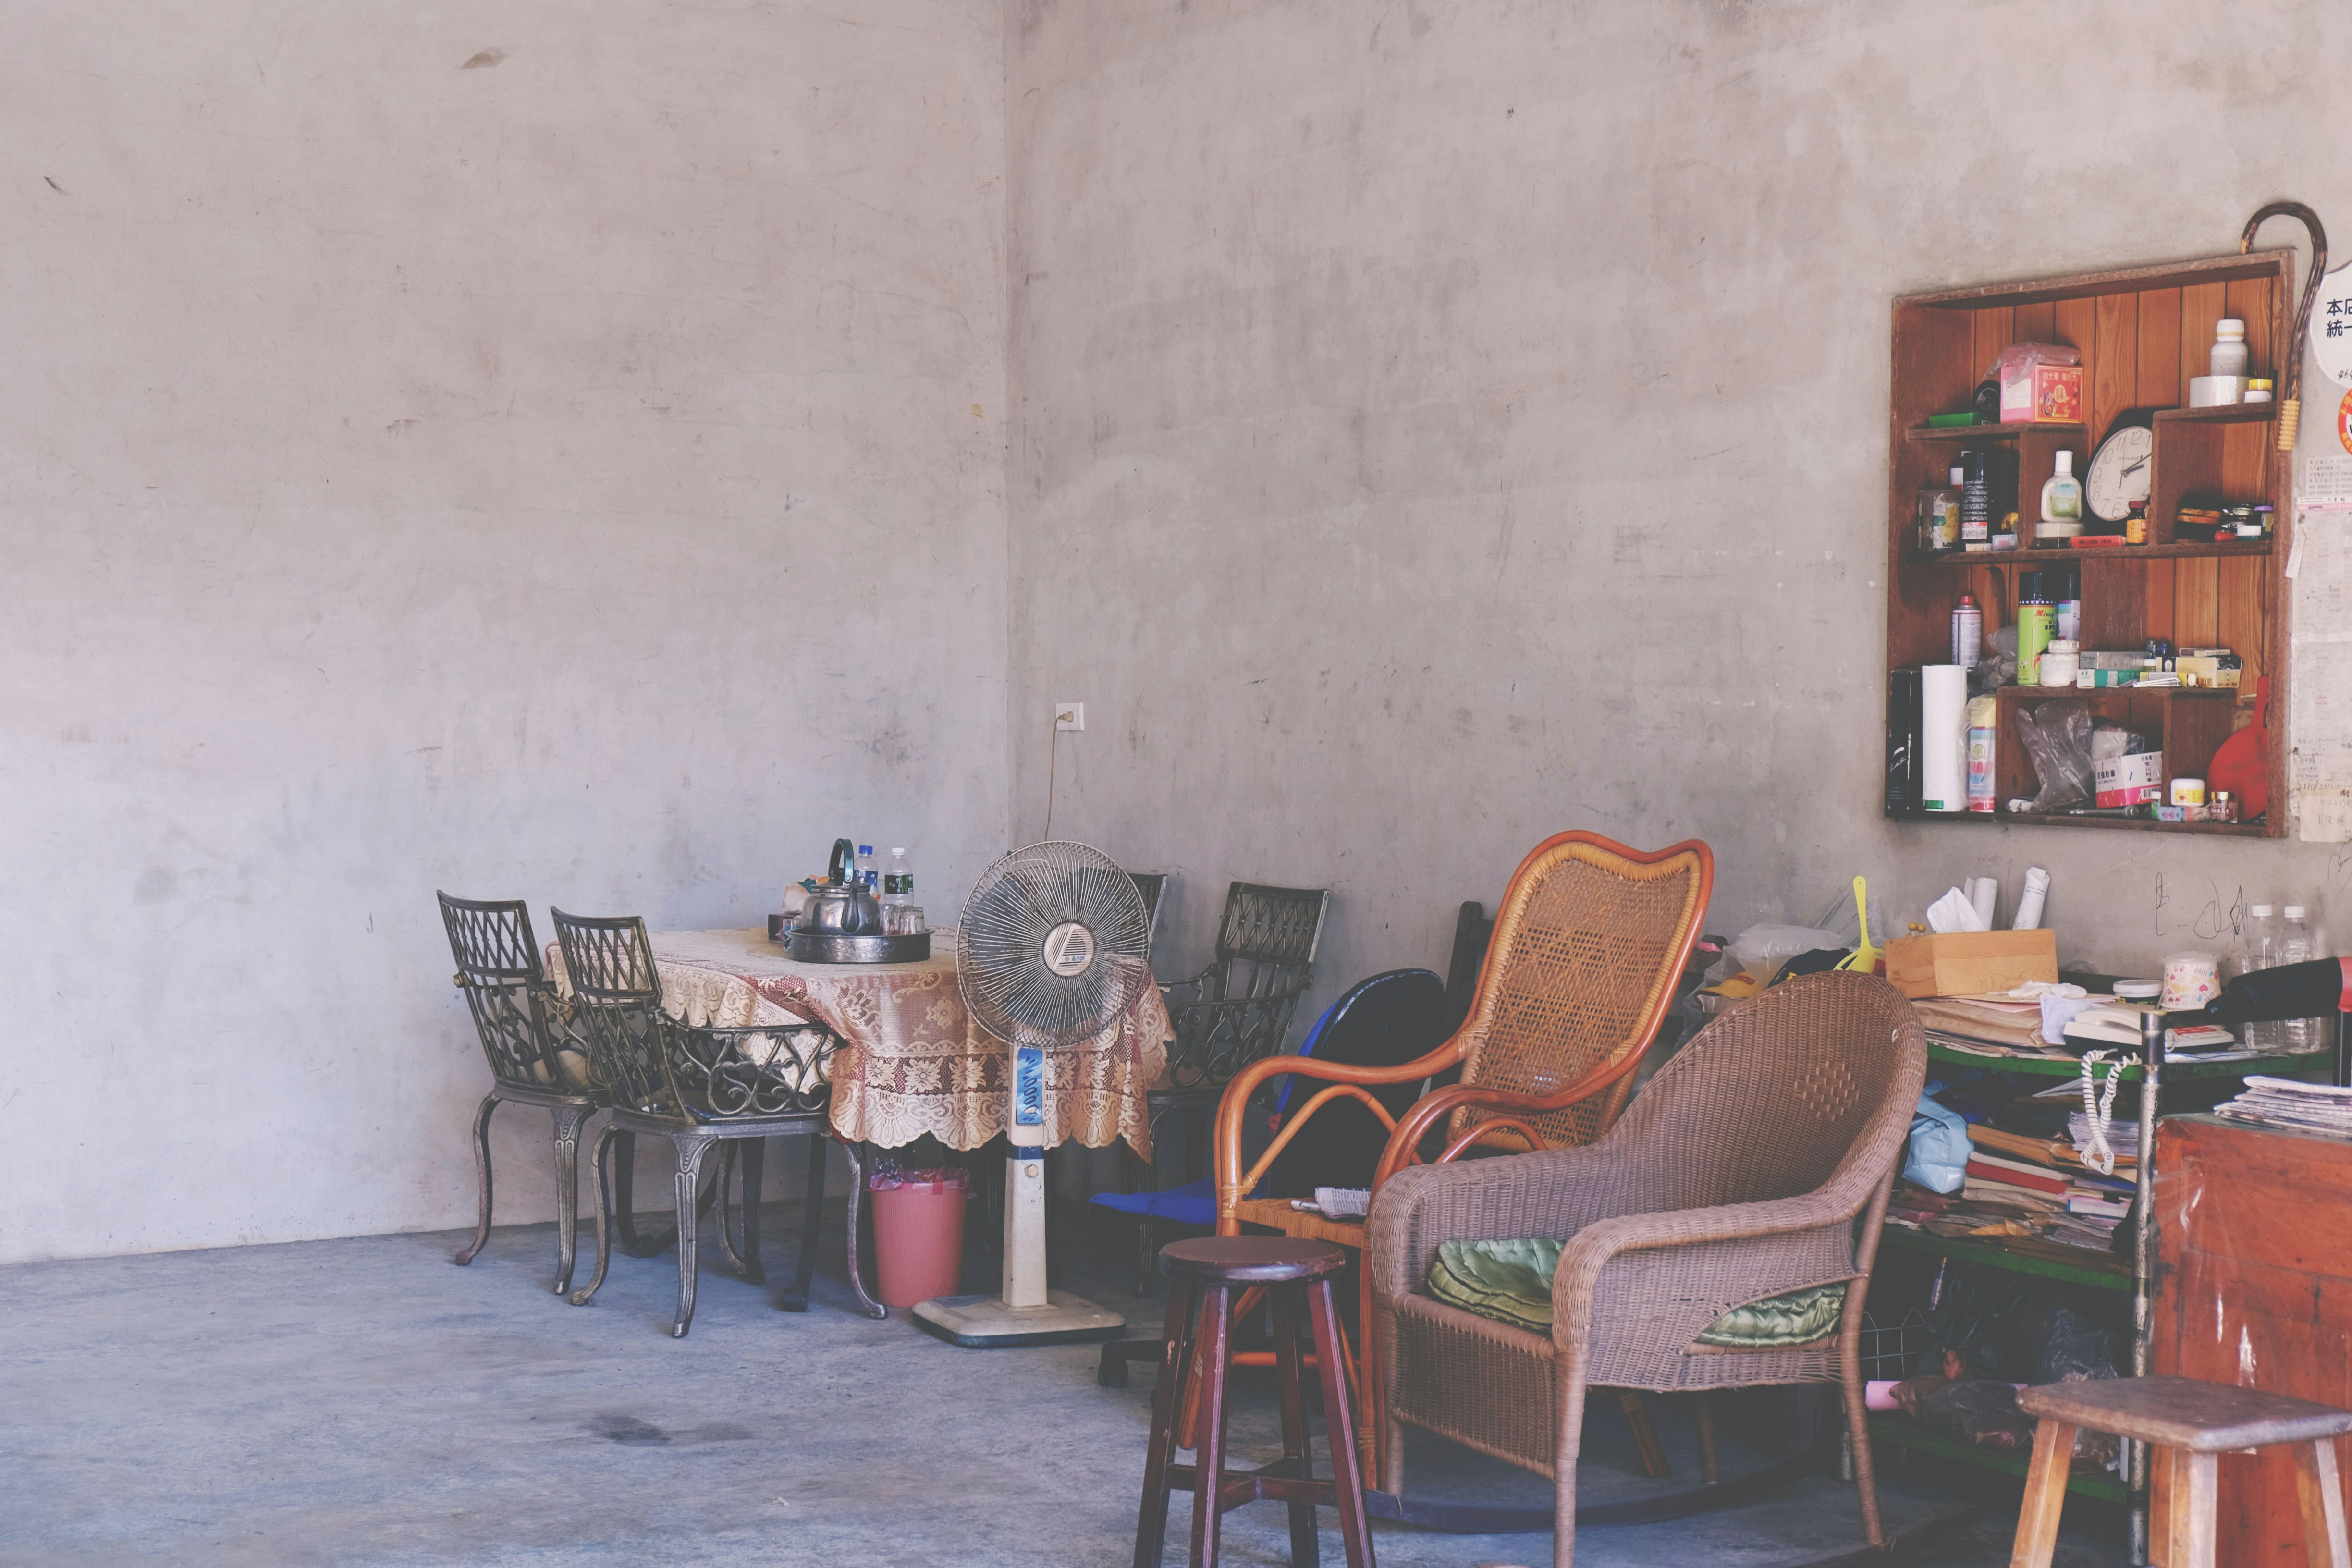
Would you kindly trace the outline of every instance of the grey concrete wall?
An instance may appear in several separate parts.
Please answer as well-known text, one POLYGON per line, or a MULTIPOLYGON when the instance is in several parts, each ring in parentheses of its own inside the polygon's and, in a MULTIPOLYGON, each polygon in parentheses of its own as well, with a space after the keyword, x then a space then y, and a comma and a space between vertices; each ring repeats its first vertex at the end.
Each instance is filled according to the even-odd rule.
POLYGON ((2267 198, 2297 196, 2352 230, 2352 174, 2332 65, 2352 57, 2352 10, 2307 3, 2041 5, 2018 0, 1792 4, 1177 3, 1107 8, 1036 0, 1015 7, 1008 40, 1011 122, 1014 813, 1029 832, 1047 801, 1049 704, 1085 700, 1089 731, 1063 738, 1054 828, 1184 878, 1163 973, 1201 959, 1229 878, 1330 885, 1337 892, 1318 1004, 1348 980, 1397 963, 1442 964, 1456 902, 1495 899, 1521 853, 1553 829, 1590 826, 1641 846, 1701 836, 1719 857, 1714 929, 1817 913, 1860 871, 1899 922, 1961 875, 2049 868, 2063 957, 2130 967, 2210 938, 2242 892, 2338 905, 2352 858, 2291 843, 2197 842, 2102 831, 1889 826, 1878 816, 1889 299, 1903 291, 2233 249, 2242 219, 2267 198), (2026 107, 2023 136, 1987 122, 2000 102, 2026 107))
MULTIPOLYGON (((454 991, 433 889, 530 899, 589 912, 642 912, 658 927, 751 924, 840 833, 916 846, 931 896, 950 906, 1005 830, 1003 86, 1000 11, 981 0, 861 0, 854 7, 225 2, 205 6, 18 5, 0 67, 0 1260, 455 1225, 473 1205, 465 1127, 486 1075, 454 991)), ((544 1117, 509 1109, 499 1139, 503 1217, 551 1214, 544 1117)))

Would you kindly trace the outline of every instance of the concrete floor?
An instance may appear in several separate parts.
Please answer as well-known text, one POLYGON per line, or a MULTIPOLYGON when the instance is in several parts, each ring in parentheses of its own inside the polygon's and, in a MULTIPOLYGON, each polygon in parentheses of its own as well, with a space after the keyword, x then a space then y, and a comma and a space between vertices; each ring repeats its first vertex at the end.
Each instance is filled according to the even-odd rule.
MULTIPOLYGON (((775 1312, 767 1292, 706 1266, 693 1333, 669 1340, 675 1258, 620 1258, 593 1306, 574 1310, 551 1294, 552 1229, 502 1228, 469 1269, 448 1265, 456 1236, 413 1235, 32 1265, 0 1270, 0 1564, 598 1563, 1113 1564, 1129 1560, 1153 1374, 1140 1368, 1126 1390, 1097 1389, 1092 1346, 972 1352, 929 1340, 898 1315, 877 1323, 849 1315, 835 1258, 805 1317, 775 1312)), ((1680 1522, 1584 1531, 1580 1562, 1768 1568, 1860 1542, 1853 1490, 1823 1474, 1760 1503, 1680 1522)), ((1902 1527, 1973 1497, 1983 1510, 1975 1523, 1943 1531, 1912 1560, 1933 1564, 2005 1562, 2016 1490, 1969 1491, 1937 1475, 1895 1473, 1884 1482, 1889 1520, 1902 1527)), ((1381 1524, 1376 1551, 1391 1568, 1548 1563, 1549 1536, 1467 1537, 1381 1524)), ((1284 1510, 1263 1504, 1228 1516, 1226 1563, 1286 1562, 1284 1510)), ((2084 1509, 2060 1555, 2067 1568, 2120 1563, 2116 1515, 2084 1509)), ((1602 1414, 1588 1437, 1587 1495, 1640 1486, 1614 1448, 1614 1414, 1602 1414)), ((1244 1458, 1266 1458, 1274 1431, 1271 1393, 1261 1384, 1239 1394, 1234 1437, 1244 1458)), ((1116 1270, 1078 1266, 1065 1284, 1152 1320, 1157 1300, 1137 1302, 1116 1270)), ((788 1268, 792 1237, 781 1207, 769 1226, 771 1274, 788 1268)), ((1189 1508, 1180 1498, 1171 1512, 1170 1562, 1181 1562, 1189 1508)), ((1684 1441, 1672 1411, 1661 1418, 1671 1447, 1684 1441)), ((1336 1531, 1325 1529, 1325 1562, 1340 1562, 1336 1531)))

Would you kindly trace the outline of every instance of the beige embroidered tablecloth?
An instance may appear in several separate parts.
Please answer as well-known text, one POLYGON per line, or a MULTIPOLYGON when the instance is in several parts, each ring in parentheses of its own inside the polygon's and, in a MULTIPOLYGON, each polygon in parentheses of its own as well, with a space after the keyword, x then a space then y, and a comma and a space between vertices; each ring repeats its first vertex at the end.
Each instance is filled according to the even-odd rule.
MULTIPOLYGON (((802 964, 757 929, 655 933, 651 940, 667 1010, 693 1024, 743 1025, 814 1020, 833 1030, 842 1042, 832 1058, 831 1125, 843 1137, 895 1148, 928 1132, 952 1150, 974 1149, 1006 1130, 1011 1049, 969 1018, 958 986, 952 930, 933 932, 933 957, 919 963, 858 965, 802 964)), ((1145 1093, 1164 1071, 1169 1017, 1156 985, 1098 1036, 1070 1050, 1046 1052, 1044 1142, 1050 1146, 1073 1139, 1087 1147, 1103 1147, 1123 1137, 1142 1159, 1151 1158, 1145 1093)), ((562 984, 561 952, 550 945, 548 973, 562 984)))

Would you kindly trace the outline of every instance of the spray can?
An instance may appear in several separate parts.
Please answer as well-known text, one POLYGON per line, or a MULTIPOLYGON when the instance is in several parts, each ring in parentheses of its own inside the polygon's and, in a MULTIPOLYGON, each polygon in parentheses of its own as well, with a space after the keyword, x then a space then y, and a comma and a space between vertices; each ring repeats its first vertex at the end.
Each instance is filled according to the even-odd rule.
POLYGON ((1964 594, 1958 606, 1954 609, 1951 617, 1951 662, 1971 669, 1979 661, 1981 655, 1982 624, 1981 611, 1976 605, 1971 595, 1964 594))
POLYGON ((2081 616, 2080 574, 2077 569, 2068 568, 2062 574, 2062 584, 2054 608, 2053 622, 2053 639, 2079 642, 2081 616))
POLYGON ((1991 479, 1988 454, 1980 450, 1961 453, 1962 491, 1960 510, 1960 534, 1963 551, 1983 552, 1990 548, 1992 512, 1991 479))
POLYGON ((1970 812, 1993 813, 1996 807, 1995 781, 1997 698, 1988 695, 1972 699, 1968 705, 1967 808, 1970 812))
POLYGON ((2017 636, 2018 685, 2039 685, 2039 658, 2052 639, 2054 627, 2054 608, 2044 584, 2043 573, 2022 573, 2017 606, 2017 636))

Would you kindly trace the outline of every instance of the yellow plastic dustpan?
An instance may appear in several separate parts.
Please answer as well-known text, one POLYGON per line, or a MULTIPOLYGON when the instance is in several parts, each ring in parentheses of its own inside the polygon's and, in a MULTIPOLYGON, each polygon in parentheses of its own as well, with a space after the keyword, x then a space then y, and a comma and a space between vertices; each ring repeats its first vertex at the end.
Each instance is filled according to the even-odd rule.
POLYGON ((1837 965, 1837 969, 1864 973, 1874 973, 1879 962, 1880 954, 1872 943, 1868 928, 1866 906, 1866 885, 1864 877, 1857 875, 1853 880, 1859 931, 1859 942, 1856 949, 1837 965))

